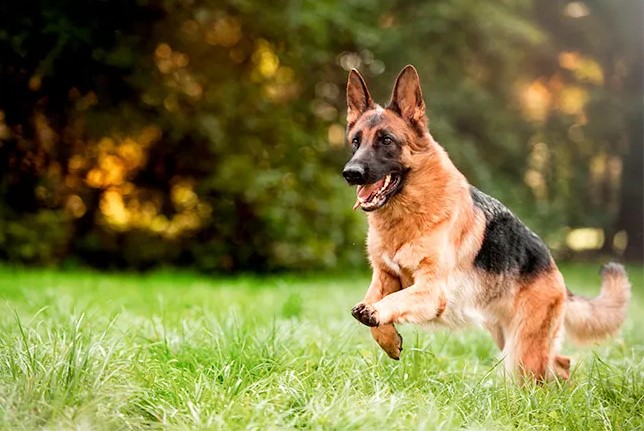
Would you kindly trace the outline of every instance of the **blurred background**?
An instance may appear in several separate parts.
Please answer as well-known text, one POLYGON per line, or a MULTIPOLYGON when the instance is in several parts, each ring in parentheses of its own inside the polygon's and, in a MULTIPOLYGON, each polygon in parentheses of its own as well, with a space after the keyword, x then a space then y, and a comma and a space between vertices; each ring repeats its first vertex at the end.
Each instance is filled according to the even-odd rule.
POLYGON ((639 263, 643 262, 643 137, 642 1, 448 0, 444 1, 290 0, 25 0, 0 3, 0 260, 14 264, 137 270, 165 266, 188 267, 215 273, 361 267, 364 263, 365 216, 351 211, 356 192, 345 184, 340 173, 349 153, 344 141, 345 87, 347 71, 355 66, 364 75, 376 100, 386 104, 397 72, 411 62, 420 72, 433 135, 475 186, 501 199, 546 241, 558 258, 597 260, 609 257, 639 263))

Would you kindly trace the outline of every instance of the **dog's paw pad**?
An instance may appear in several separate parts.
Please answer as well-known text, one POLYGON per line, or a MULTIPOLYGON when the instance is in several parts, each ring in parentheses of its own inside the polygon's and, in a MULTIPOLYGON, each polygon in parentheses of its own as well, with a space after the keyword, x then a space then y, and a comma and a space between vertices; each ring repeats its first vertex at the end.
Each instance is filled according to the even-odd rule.
POLYGON ((378 326, 377 312, 370 304, 359 303, 351 309, 351 313, 353 317, 365 325, 370 327, 374 327, 378 326))

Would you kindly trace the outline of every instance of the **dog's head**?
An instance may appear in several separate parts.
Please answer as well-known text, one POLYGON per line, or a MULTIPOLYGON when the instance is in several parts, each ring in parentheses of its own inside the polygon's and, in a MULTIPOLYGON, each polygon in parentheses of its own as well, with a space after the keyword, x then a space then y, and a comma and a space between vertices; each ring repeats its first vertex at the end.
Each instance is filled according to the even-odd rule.
POLYGON ((427 150, 430 144, 424 103, 418 75, 414 67, 409 65, 400 72, 393 89, 391 100, 385 109, 374 103, 363 78, 355 69, 350 72, 347 87, 347 139, 352 148, 353 156, 344 167, 343 175, 349 184, 357 186, 357 201, 354 209, 359 206, 365 211, 374 211, 382 207, 403 191, 408 174, 414 169, 413 154, 427 150))

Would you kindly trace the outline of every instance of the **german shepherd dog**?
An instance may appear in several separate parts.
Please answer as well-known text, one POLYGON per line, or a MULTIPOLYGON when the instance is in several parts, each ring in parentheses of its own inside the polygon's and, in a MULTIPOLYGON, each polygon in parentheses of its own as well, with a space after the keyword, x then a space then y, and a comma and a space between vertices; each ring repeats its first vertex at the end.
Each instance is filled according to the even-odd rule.
POLYGON ((368 256, 373 271, 371 283, 362 302, 354 306, 351 312, 356 319, 370 328, 373 338, 392 359, 399 359, 403 340, 393 325, 408 322, 419 324, 434 323, 450 327, 474 324, 487 328, 502 352, 505 369, 523 378, 541 381, 557 376, 566 380, 570 373, 570 359, 557 353, 563 332, 581 342, 601 339, 616 332, 623 322, 630 297, 630 284, 623 266, 610 262, 601 269, 602 293, 593 300, 577 296, 566 289, 563 278, 543 241, 502 204, 469 184, 429 132, 418 74, 410 64, 397 77, 389 104, 384 108, 374 103, 363 78, 355 69, 350 72, 347 87, 347 139, 354 153, 344 168, 343 176, 350 185, 357 186, 357 201, 354 206, 368 213, 368 256))

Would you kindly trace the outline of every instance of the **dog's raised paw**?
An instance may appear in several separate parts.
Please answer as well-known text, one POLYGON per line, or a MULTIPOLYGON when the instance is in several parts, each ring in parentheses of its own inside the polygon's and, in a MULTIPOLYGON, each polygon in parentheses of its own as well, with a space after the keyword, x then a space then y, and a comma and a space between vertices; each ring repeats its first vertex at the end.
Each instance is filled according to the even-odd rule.
POLYGON ((401 354, 403 341, 402 336, 398 333, 393 324, 389 324, 370 328, 373 337, 390 358, 395 360, 399 360, 401 354))
POLYGON ((400 356, 403 349, 402 345, 403 341, 402 337, 400 334, 396 333, 396 340, 397 342, 393 345, 393 349, 389 350, 385 350, 388 355, 391 359, 398 360, 400 359, 400 356))
POLYGON ((371 305, 363 303, 359 303, 351 309, 351 313, 353 317, 365 325, 371 327, 377 327, 379 324, 376 311, 371 305))

